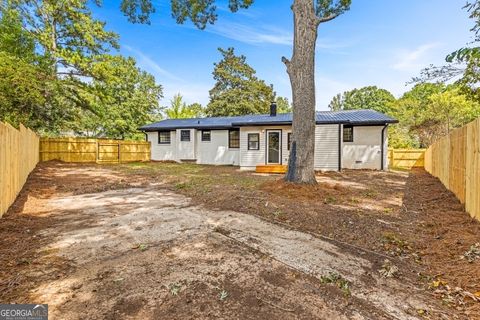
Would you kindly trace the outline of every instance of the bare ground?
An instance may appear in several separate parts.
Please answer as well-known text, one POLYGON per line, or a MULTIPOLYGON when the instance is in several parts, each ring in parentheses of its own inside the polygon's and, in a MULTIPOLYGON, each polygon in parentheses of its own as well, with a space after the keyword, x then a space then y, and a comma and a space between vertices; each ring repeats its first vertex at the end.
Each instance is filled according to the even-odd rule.
POLYGON ((480 241, 480 226, 463 212, 460 204, 433 178, 420 170, 410 173, 349 172, 318 175, 319 187, 295 187, 277 180, 279 176, 264 176, 241 172, 233 168, 170 164, 108 166, 43 163, 37 168, 9 213, 0 222, 0 234, 7 246, 0 247, 0 302, 44 302, 50 304, 52 319, 113 319, 119 317, 145 319, 215 318, 242 319, 261 319, 269 317, 285 319, 377 319, 442 318, 475 319, 479 315, 474 293, 479 290, 480 261, 469 262, 459 257, 474 243, 480 241), (398 267, 391 278, 383 276, 398 267))

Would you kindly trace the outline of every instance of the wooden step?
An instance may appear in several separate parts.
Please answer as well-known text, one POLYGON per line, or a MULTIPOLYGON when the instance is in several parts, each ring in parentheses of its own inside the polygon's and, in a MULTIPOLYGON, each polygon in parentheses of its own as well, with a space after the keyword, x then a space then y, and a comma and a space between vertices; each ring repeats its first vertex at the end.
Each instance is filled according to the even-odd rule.
POLYGON ((256 172, 259 173, 273 173, 282 174, 286 172, 287 170, 287 166, 285 165, 257 165, 256 168, 256 172))

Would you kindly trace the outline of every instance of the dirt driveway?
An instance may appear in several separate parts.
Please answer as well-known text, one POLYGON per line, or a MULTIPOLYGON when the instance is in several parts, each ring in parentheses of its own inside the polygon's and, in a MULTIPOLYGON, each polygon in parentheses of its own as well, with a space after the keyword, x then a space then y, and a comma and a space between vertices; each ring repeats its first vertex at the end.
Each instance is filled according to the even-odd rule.
MULTIPOLYGON (((238 173, 231 168, 215 169, 226 189, 240 190, 239 197, 259 197, 266 210, 260 210, 255 199, 229 199, 234 206, 246 201, 258 214, 222 205, 226 192, 216 192, 212 177, 201 175, 202 167, 170 166, 184 171, 159 174, 149 166, 129 166, 119 167, 68 165, 46 162, 38 167, 11 211, 1 222, 1 237, 10 245, 0 249, 3 268, 0 272, 1 302, 41 302, 50 304, 51 319, 184 319, 213 318, 236 319, 364 319, 469 318, 468 313, 460 313, 447 306, 411 275, 421 270, 409 264, 409 254, 390 254, 348 238, 341 239, 330 232, 325 237, 290 221, 289 211, 276 196, 288 199, 291 191, 276 181, 277 177, 238 173)), ((381 198, 343 202, 342 197, 354 197, 359 195, 341 187, 318 189, 322 205, 336 208, 336 214, 342 216, 340 208, 348 210, 348 205, 379 212, 389 208, 401 207, 403 194, 398 194, 407 184, 407 174, 399 174, 380 177, 389 180, 396 196, 381 198)), ((391 250, 414 251, 393 238, 380 246, 391 250)), ((381 221, 371 227, 373 231, 380 225, 390 230, 389 224, 396 223, 389 209, 381 221)), ((300 201, 297 209, 305 211, 311 195, 300 201)), ((320 181, 333 181, 336 176, 319 176, 320 181)), ((168 165, 156 163, 152 168, 163 170, 168 165)), ((306 217, 299 214, 298 224, 306 217)))

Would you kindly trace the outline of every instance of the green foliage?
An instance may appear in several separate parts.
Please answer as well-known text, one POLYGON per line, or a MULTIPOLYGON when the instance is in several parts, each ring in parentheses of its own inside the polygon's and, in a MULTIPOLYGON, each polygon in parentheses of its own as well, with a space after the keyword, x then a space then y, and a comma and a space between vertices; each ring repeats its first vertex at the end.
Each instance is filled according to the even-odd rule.
POLYGON ((35 53, 35 43, 30 33, 24 30, 22 25, 22 21, 17 11, 10 8, 3 10, 0 19, 0 51, 8 54, 14 57, 22 58, 24 61, 33 62, 37 60, 37 56, 35 53))
POLYGON ((427 147, 440 137, 448 133, 451 129, 462 126, 471 121, 480 115, 480 108, 478 103, 471 100, 462 91, 458 86, 449 86, 439 83, 422 83, 414 86, 410 91, 405 93, 395 104, 395 112, 393 115, 401 122, 397 125, 393 126, 390 130, 391 135, 390 144, 394 147, 427 147))
POLYGON ((333 98, 329 105, 330 110, 335 111, 343 110, 366 109, 372 109, 387 114, 391 113, 392 105, 396 98, 387 90, 378 88, 375 86, 369 86, 358 89, 355 89, 339 94, 333 98))
POLYGON ((118 35, 105 29, 105 23, 94 18, 87 0, 67 0, 63 1, 43 0, 34 1, 22 0, 12 0, 1 3, 0 36, 0 68, 2 72, 0 100, 1 119, 16 124, 21 122, 43 134, 54 135, 67 131, 84 135, 117 138, 135 137, 139 126, 158 118, 159 110, 158 101, 163 91, 152 76, 138 69, 133 59, 109 54, 112 49, 118 48, 118 35))
POLYGON ((93 109, 82 112, 76 128, 78 134, 90 136, 102 136, 114 138, 125 138, 132 139, 138 137, 137 128, 146 123, 157 120, 156 116, 159 112, 159 100, 162 96, 162 87, 156 84, 153 76, 137 68, 135 59, 108 55, 94 65, 94 71, 97 76, 90 85, 95 95, 88 95, 89 103, 93 109))
POLYGON ((221 61, 214 64, 213 76, 216 81, 215 85, 210 91, 210 101, 206 109, 207 116, 229 116, 268 113, 269 107, 271 102, 274 98, 274 94, 272 86, 267 85, 264 81, 257 78, 255 70, 247 64, 246 57, 242 55, 236 56, 233 48, 224 49, 218 48, 223 57, 221 61))
POLYGON ((275 101, 276 101, 277 109, 277 113, 291 113, 292 111, 292 107, 288 99, 289 98, 281 97, 277 97, 275 101))
POLYGON ((167 118, 171 119, 194 118, 200 117, 204 116, 204 110, 200 103, 195 103, 188 105, 184 102, 181 94, 176 94, 170 102, 170 107, 165 110, 167 118))
MULTIPOLYGON (((217 18, 217 8, 215 4, 215 0, 171 0, 171 6, 172 16, 176 19, 177 23, 182 24, 187 20, 191 21, 194 25, 200 29, 204 29, 207 24, 213 24, 217 18)), ((122 0, 120 8, 123 13, 128 17, 129 21, 136 23, 150 23, 149 16, 154 12, 153 1, 151 0, 122 0)), ((242 8, 248 8, 253 2, 253 0, 228 0, 228 6, 231 12, 235 12, 242 8)), ((97 4, 101 0, 96 0, 97 4)))
POLYGON ((461 86, 455 85, 448 86, 441 83, 419 83, 397 100, 386 90, 371 86, 353 90, 336 95, 332 100, 329 106, 332 111, 359 109, 372 109, 386 114, 399 120, 399 124, 391 125, 389 129, 389 146, 396 148, 406 148, 427 147, 436 140, 453 129, 464 125, 480 115, 480 104, 471 100, 467 94, 462 90, 461 86))
MULTIPOLYGON (((342 14, 350 9, 351 0, 316 0, 316 12, 317 16, 325 21, 330 20, 342 14)), ((324 21, 319 21, 322 22, 324 21)))

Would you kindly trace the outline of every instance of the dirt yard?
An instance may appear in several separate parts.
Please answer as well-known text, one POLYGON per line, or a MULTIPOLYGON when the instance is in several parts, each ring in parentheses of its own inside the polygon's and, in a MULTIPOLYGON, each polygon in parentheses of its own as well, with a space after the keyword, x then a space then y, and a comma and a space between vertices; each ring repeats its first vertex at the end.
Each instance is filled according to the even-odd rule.
POLYGON ((437 180, 423 171, 399 172, 348 171, 318 174, 319 186, 299 187, 284 183, 279 175, 262 175, 239 171, 235 168, 163 163, 112 165, 84 165, 47 162, 40 164, 32 174, 19 197, 8 213, 0 221, 0 302, 5 303, 48 303, 51 319, 266 319, 480 319, 480 243, 480 224, 463 212, 461 204, 437 180))

